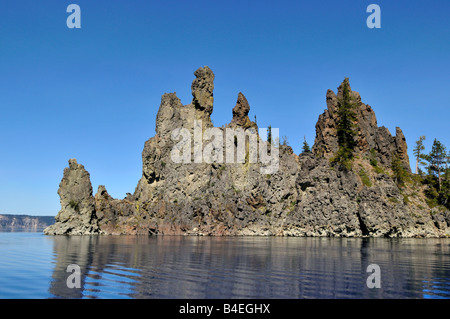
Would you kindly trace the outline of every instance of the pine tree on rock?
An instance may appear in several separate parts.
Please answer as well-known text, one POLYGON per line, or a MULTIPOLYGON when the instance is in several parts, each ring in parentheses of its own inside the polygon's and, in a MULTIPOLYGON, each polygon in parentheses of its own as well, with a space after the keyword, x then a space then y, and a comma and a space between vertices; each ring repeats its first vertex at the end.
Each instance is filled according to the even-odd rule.
POLYGON ((430 164, 428 168, 430 173, 434 174, 438 178, 439 191, 442 190, 442 174, 445 170, 445 166, 447 162, 447 154, 446 147, 439 141, 436 138, 433 143, 432 149, 430 153, 429 153, 427 157, 429 164, 430 164))
POLYGON ((356 122, 356 114, 354 110, 355 107, 350 94, 349 78, 345 78, 343 82, 342 97, 339 102, 338 108, 338 112, 337 133, 339 149, 333 161, 338 162, 347 166, 353 158, 353 152, 356 146, 355 136, 357 135, 355 120, 356 122))
POLYGON ((309 144, 307 142, 305 136, 304 139, 302 149, 302 153, 310 153, 311 151, 309 144))
POLYGON ((416 145, 413 150, 413 154, 415 155, 416 159, 416 163, 415 174, 418 174, 419 172, 419 164, 421 164, 422 154, 422 152, 425 148, 424 144, 423 146, 423 141, 427 138, 424 136, 420 136, 418 141, 416 141, 416 145))
POLYGON ((267 141, 270 145, 272 142, 272 129, 271 125, 268 126, 267 135, 267 141))

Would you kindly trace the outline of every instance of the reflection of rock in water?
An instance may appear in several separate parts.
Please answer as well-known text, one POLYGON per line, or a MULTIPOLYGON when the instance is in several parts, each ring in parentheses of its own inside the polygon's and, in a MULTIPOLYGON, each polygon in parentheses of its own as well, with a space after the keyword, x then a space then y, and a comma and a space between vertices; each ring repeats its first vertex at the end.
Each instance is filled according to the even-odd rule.
POLYGON ((442 267, 449 262, 450 245, 443 239, 372 239, 298 238, 254 238, 159 236, 154 237, 140 236, 100 236, 62 237, 56 236, 54 247, 56 264, 50 291, 56 298, 112 298, 123 297, 146 298, 402 298, 406 297, 421 298, 423 289, 430 289, 424 281, 442 278, 446 280, 443 284, 448 285, 450 276, 448 267, 442 267), (366 272, 367 266, 374 263, 381 267, 381 289, 369 289, 366 285, 366 279, 370 274, 366 272), (81 289, 69 289, 66 285, 67 278, 70 274, 65 271, 69 264, 78 264, 81 269, 81 289))
POLYGON ((95 295, 105 290, 105 282, 103 277, 109 276, 109 284, 121 289, 128 294, 132 293, 132 289, 122 282, 127 279, 136 280, 137 275, 134 273, 127 274, 125 265, 131 265, 137 267, 142 267, 145 263, 145 248, 149 245, 148 238, 131 236, 111 237, 101 237, 93 235, 94 236, 55 236, 54 241, 54 250, 55 266, 50 287, 50 293, 56 298, 72 298, 95 297, 95 295), (67 265, 76 264, 80 267, 81 275, 81 288, 68 288, 66 282, 71 273, 66 271, 67 265), (140 265, 135 265, 137 260, 140 265))
POLYGON ((92 258, 98 242, 98 236, 74 236, 70 237, 66 236, 55 236, 54 241, 55 268, 52 277, 53 279, 50 286, 50 293, 57 298, 81 298, 83 292, 85 281, 85 277, 92 262, 92 258), (66 271, 68 266, 72 264, 76 264, 80 267, 81 275, 81 288, 68 288, 66 280, 72 274, 66 271))

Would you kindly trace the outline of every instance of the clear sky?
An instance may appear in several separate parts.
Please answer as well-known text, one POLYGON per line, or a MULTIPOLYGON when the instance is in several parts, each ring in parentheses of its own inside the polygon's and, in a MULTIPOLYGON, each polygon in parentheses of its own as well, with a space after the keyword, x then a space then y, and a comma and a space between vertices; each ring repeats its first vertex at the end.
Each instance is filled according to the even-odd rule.
POLYGON ((406 137, 413 168, 412 149, 420 134, 426 136, 426 151, 430 150, 434 137, 450 148, 449 118, 450 98, 450 0, 371 0, 275 1, 195 0, 163 1, 135 0, 15 0, 1 2, 0 11, 0 213, 43 215, 56 215, 60 208, 57 190, 69 158, 75 157, 90 172, 94 194, 101 183, 115 198, 123 198, 127 192, 133 193, 141 174, 141 154, 144 142, 155 134, 155 119, 162 93, 176 92, 184 105, 192 100, 190 88, 196 68, 207 65, 215 72, 215 103, 212 118, 215 125, 220 126, 230 122, 238 92, 242 91, 249 101, 251 120, 256 113, 259 127, 271 125, 280 129, 280 136, 287 136, 289 143, 299 154, 304 135, 311 146, 314 141, 316 120, 326 107, 325 95, 328 88, 335 90, 345 77, 349 77, 352 89, 360 92, 363 102, 373 106, 379 126, 386 126, 394 135, 396 126, 401 127, 406 137), (368 29, 366 7, 373 2, 381 7, 381 29, 368 29), (73 2, 81 7, 81 29, 68 29, 66 8, 73 2))

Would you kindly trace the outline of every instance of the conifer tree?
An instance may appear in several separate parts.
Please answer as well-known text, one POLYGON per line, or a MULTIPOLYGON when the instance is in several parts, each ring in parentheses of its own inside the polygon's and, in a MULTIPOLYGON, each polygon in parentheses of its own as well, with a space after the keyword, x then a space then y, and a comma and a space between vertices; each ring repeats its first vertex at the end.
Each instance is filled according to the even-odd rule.
POLYGON ((270 145, 272 142, 272 129, 271 125, 268 126, 267 135, 267 141, 270 145))
POLYGON ((440 196, 440 203, 450 209, 450 169, 447 164, 450 164, 450 151, 447 156, 445 171, 444 175, 443 173, 442 190, 440 196))
POLYGON ((407 177, 407 173, 402 164, 402 162, 399 155, 396 153, 393 157, 391 165, 391 168, 393 172, 393 178, 397 184, 399 186, 403 186, 405 181, 407 177))
POLYGON ((429 167, 428 168, 430 173, 435 175, 438 180, 438 190, 441 191, 442 189, 442 173, 445 172, 445 168, 447 161, 447 154, 446 147, 439 141, 436 138, 433 143, 432 149, 428 156, 426 157, 429 163, 429 167))
POLYGON ((302 149, 302 153, 310 153, 311 151, 310 147, 306 140, 306 137, 304 137, 304 139, 302 149))
POLYGON ((356 146, 356 142, 354 137, 357 135, 355 120, 356 122, 356 114, 354 111, 355 107, 350 95, 349 79, 345 78, 343 83, 342 92, 342 97, 338 104, 338 110, 337 133, 339 149, 334 159, 334 161, 347 165, 353 157, 353 152, 356 146))
POLYGON ((420 136, 418 141, 416 141, 416 145, 413 150, 413 152, 416 158, 416 164, 415 173, 418 174, 419 172, 419 164, 421 164, 421 158, 422 152, 425 148, 424 144, 423 146, 423 141, 427 138, 424 136, 420 136))
POLYGON ((422 178, 422 183, 428 186, 424 191, 425 195, 427 196, 430 207, 434 207, 436 205, 442 205, 450 209, 450 170, 449 166, 450 162, 450 153, 447 153, 445 145, 436 139, 433 142, 432 150, 427 154, 420 154, 420 158, 424 160, 429 164, 426 167, 427 171, 427 175, 422 178))

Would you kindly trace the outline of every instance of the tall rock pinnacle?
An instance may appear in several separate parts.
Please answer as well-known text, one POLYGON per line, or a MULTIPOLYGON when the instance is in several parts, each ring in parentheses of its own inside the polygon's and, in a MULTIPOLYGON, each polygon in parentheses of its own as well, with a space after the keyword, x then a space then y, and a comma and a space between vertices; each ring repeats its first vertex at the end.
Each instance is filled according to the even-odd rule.
POLYGON ((60 197, 61 209, 55 218, 55 224, 50 226, 44 230, 44 234, 59 235, 78 235, 98 233, 99 232, 95 210, 95 206, 92 187, 89 174, 85 169, 83 165, 77 163, 77 159, 69 159, 69 167, 64 169, 63 177, 59 186, 58 193, 60 197))
POLYGON ((214 81, 214 74, 211 69, 207 66, 198 69, 193 73, 196 77, 192 83, 191 87, 193 98, 192 103, 195 107, 195 108, 208 114, 208 116, 212 114, 214 98, 213 99, 214 81))
POLYGON ((351 90, 347 78, 339 87, 336 93, 328 89, 326 96, 327 107, 316 124, 316 138, 312 151, 296 155, 288 145, 280 145, 268 153, 257 133, 246 132, 242 141, 236 132, 257 126, 249 120, 250 105, 242 93, 238 94, 231 122, 224 127, 214 127, 210 118, 213 108, 213 87, 214 75, 208 67, 197 69, 192 86, 193 101, 186 105, 173 93, 164 93, 156 118, 156 134, 145 142, 142 154, 142 175, 133 193, 122 199, 116 199, 109 195, 104 186, 100 185, 94 198, 88 171, 74 159, 69 160, 69 167, 65 168, 58 192, 61 199, 61 209, 55 219, 56 223, 45 230, 46 234, 82 235, 86 234, 181 235, 305 236, 362 237, 429 237, 450 236, 450 212, 428 206, 423 194, 425 188, 413 180, 401 187, 391 174, 397 166, 399 160, 409 169, 406 139, 399 127, 393 137, 386 127, 379 127, 372 107, 361 102, 359 93, 351 90), (337 129, 348 110, 352 111, 344 128, 352 127, 349 146, 354 156, 351 169, 339 169, 331 160, 339 149, 337 129), (277 169, 268 174, 262 168, 268 167, 267 158, 276 159, 277 169))
POLYGON ((231 122, 229 126, 232 127, 241 127, 245 129, 252 127, 256 129, 257 128, 256 123, 253 122, 249 120, 248 114, 250 110, 250 107, 248 102, 245 96, 240 92, 239 92, 237 101, 235 106, 232 111, 233 115, 232 121, 231 122))
POLYGON ((339 149, 337 133, 337 127, 339 119, 338 112, 343 96, 343 89, 344 83, 348 85, 350 99, 354 107, 354 111, 356 115, 356 123, 357 134, 355 138, 357 146, 354 151, 364 156, 375 154, 377 162, 386 167, 390 167, 394 156, 398 154, 403 164, 404 168, 410 171, 410 166, 407 151, 407 146, 405 138, 400 128, 396 128, 396 136, 392 136, 388 129, 384 127, 378 127, 375 114, 371 106, 361 102, 360 94, 356 91, 352 91, 348 82, 347 77, 338 88, 337 95, 332 90, 328 90, 326 96, 327 109, 320 115, 316 125, 316 136, 314 145, 312 151, 317 155, 329 159, 333 157, 339 149))

